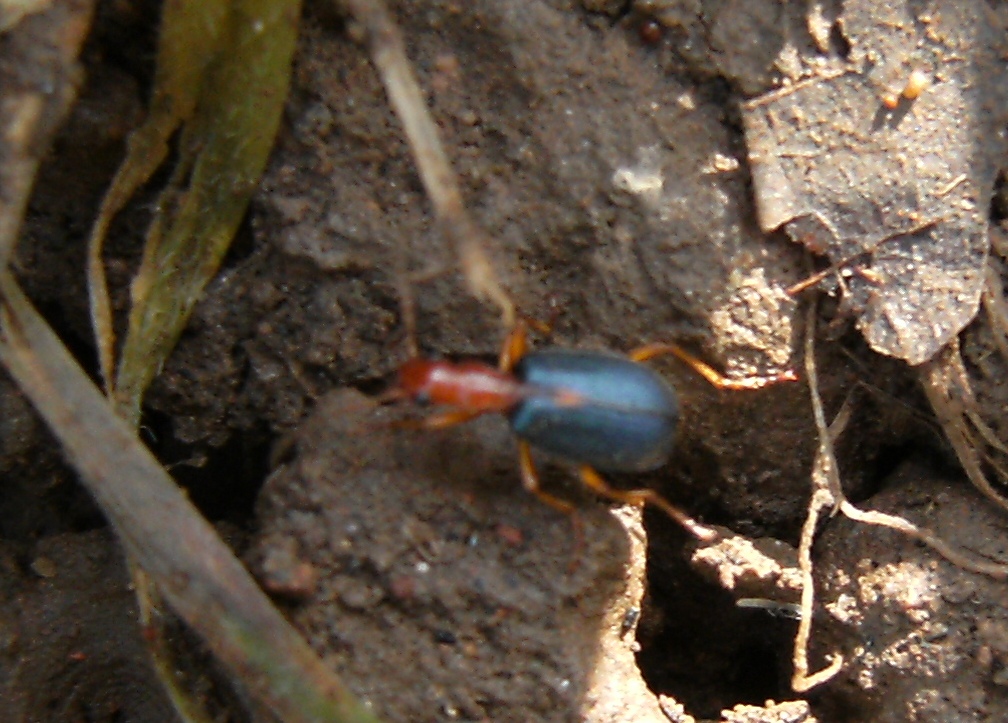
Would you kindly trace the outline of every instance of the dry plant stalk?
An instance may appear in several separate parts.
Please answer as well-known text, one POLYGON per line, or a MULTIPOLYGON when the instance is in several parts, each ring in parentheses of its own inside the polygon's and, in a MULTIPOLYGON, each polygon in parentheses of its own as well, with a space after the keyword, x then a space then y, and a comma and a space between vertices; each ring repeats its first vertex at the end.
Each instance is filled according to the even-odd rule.
MULTIPOLYGON (((431 201, 443 233, 452 245, 471 291, 476 297, 492 301, 500 308, 504 326, 510 330, 516 319, 514 302, 499 281, 488 252, 490 239, 471 218, 465 209, 458 183, 439 138, 436 125, 431 117, 407 56, 401 35, 382 0, 343 0, 344 4, 363 27, 369 42, 372 59, 380 75, 391 103, 403 126, 414 156, 422 182, 431 201)), ((407 318, 407 327, 414 323, 407 318)))
POLYGON ((818 392, 818 383, 814 347, 816 304, 812 303, 806 317, 805 344, 805 369, 812 402, 813 412, 819 434, 819 448, 811 478, 813 490, 806 519, 803 525, 799 545, 799 567, 802 577, 801 614, 794 641, 792 687, 797 692, 805 692, 829 680, 839 672, 843 664, 843 659, 839 652, 835 654, 827 667, 813 674, 808 673, 808 645, 811 634, 814 602, 814 581, 811 554, 815 531, 821 511, 830 505, 835 509, 842 495, 832 439, 827 426, 821 398, 818 392))
POLYGON ((977 489, 1002 510, 1008 511, 1008 502, 991 484, 983 469, 983 463, 987 462, 1001 474, 1003 480, 1008 480, 1008 474, 1000 467, 992 456, 984 452, 985 443, 996 449, 1004 451, 1004 447, 982 419, 959 348, 958 340, 952 340, 938 355, 921 367, 921 382, 927 397, 944 431, 969 479, 977 489))

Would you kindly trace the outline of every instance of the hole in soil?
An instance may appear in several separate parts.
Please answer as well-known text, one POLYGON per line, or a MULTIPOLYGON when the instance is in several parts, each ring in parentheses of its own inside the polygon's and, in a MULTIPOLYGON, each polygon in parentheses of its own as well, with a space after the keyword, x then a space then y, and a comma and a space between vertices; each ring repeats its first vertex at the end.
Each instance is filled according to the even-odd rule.
POLYGON ((1008 219, 1008 176, 1003 170, 995 179, 994 191, 991 202, 991 210, 990 214, 992 222, 997 224, 1008 219))
POLYGON ((847 59, 850 55, 852 47, 844 32, 842 25, 838 22, 834 22, 831 27, 829 36, 831 47, 838 56, 843 59, 847 59))
POLYGON ((227 520, 241 524, 251 516, 256 497, 268 472, 268 460, 273 438, 264 428, 234 435, 222 446, 214 447, 207 445, 196 446, 180 442, 173 436, 169 419, 163 414, 148 411, 144 416, 144 425, 155 441, 151 445, 157 457, 181 486, 186 490, 192 501, 208 519, 215 521, 227 520))
MULTIPOLYGON (((859 504, 869 500, 884 489, 891 476, 908 460, 924 457, 934 457, 927 448, 923 448, 915 442, 909 441, 899 445, 880 447, 866 476, 863 486, 856 495, 848 493, 850 501, 855 504, 859 504)), ((937 466, 942 466, 937 456, 932 462, 937 466)))
POLYGON ((691 570, 683 556, 670 553, 667 545, 661 545, 667 551, 657 558, 653 546, 649 552, 648 582, 649 590, 638 629, 638 641, 641 647, 637 660, 643 676, 654 693, 672 696, 696 717, 718 719, 722 710, 743 703, 762 705, 767 700, 791 696, 788 679, 790 662, 788 656, 796 622, 768 615, 765 611, 736 608, 733 595, 703 580, 691 570))

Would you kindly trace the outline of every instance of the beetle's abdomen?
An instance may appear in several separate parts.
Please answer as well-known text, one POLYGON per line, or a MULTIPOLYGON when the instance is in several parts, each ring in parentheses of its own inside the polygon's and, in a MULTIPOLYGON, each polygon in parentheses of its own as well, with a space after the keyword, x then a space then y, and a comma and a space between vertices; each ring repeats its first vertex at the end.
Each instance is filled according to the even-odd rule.
POLYGON ((611 471, 646 471, 662 466, 671 454, 678 415, 676 394, 668 383, 653 370, 627 358, 600 352, 549 349, 528 354, 520 360, 514 371, 519 380, 542 393, 531 392, 509 415, 515 433, 535 447, 573 462, 611 471))

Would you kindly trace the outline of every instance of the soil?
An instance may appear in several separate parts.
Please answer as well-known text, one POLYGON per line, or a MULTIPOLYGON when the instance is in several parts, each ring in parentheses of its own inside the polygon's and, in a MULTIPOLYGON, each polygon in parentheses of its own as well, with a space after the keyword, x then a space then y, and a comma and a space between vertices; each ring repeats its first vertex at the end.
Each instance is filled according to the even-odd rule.
MULTIPOLYGON (((417 340, 424 355, 493 360, 504 336, 497 312, 472 298, 435 222, 407 144, 365 48, 353 41, 353 22, 326 4, 306 6, 284 126, 239 238, 146 400, 144 427, 151 446, 212 520, 236 522, 249 537, 240 550, 266 589, 352 689, 388 721, 996 721, 1008 719, 1008 619, 1003 584, 956 568, 903 536, 835 518, 824 523, 817 546, 813 668, 838 651, 847 661, 839 677, 800 697, 790 689, 793 618, 795 553, 819 443, 804 382, 748 392, 720 392, 676 362, 654 362, 679 390, 683 411, 673 463, 655 473, 614 477, 618 485, 653 488, 735 540, 729 547, 701 546, 659 512, 606 505, 583 490, 570 467, 539 458, 547 490, 576 503, 583 531, 521 489, 513 438, 504 419, 488 418, 435 433, 395 425, 416 410, 376 403, 408 353, 400 304, 404 268, 417 302, 417 340), (780 603, 739 607, 738 598, 780 603)), ((853 28, 890 27, 903 16, 953 17, 980 5, 986 31, 957 46, 985 83, 1004 85, 1006 6, 949 0, 924 11, 895 1, 867 11, 865 3, 826 3, 815 12, 774 2, 566 2, 562 0, 400 0, 390 3, 473 217, 492 236, 494 267, 524 314, 557 322, 543 345, 626 351, 652 341, 677 341, 734 377, 800 368, 805 297, 783 293, 811 272, 794 227, 761 230, 756 201, 766 189, 751 175, 743 103, 852 57, 872 43, 853 28)), ((173 716, 146 657, 124 566, 111 535, 28 404, 5 378, 0 383, 0 718, 7 720, 161 721, 173 716)), ((859 317, 834 286, 821 299, 816 342, 821 391, 829 414, 851 413, 836 449, 845 490, 860 505, 908 515, 985 558, 1008 560, 1007 519, 971 489, 931 417, 911 366, 873 351, 858 330, 859 317)), ((14 267, 37 305, 89 368, 95 369, 83 266, 88 228, 149 88, 159 6, 100 2, 82 59, 85 74, 78 101, 41 169, 14 267)), ((991 92, 983 105, 959 106, 941 122, 978 130, 973 151, 984 223, 1001 224, 993 171, 1006 169, 1004 96, 991 92)), ((108 269, 117 308, 124 310, 153 196, 137 199, 110 235, 108 269)), ((1004 386, 988 331, 974 323, 964 336, 967 355, 987 382, 980 392, 992 429, 1004 430, 1004 386)), ((221 720, 254 720, 230 698, 221 720)))

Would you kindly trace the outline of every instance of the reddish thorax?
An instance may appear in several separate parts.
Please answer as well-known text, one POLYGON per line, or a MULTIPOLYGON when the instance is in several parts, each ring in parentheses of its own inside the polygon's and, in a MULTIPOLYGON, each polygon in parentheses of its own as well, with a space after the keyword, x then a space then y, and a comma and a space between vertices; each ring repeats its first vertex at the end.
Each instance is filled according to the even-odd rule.
POLYGON ((507 412, 527 395, 526 387, 511 374, 479 362, 453 362, 418 359, 412 359, 403 364, 399 372, 399 386, 408 396, 439 405, 447 405, 463 410, 478 412, 507 412))

